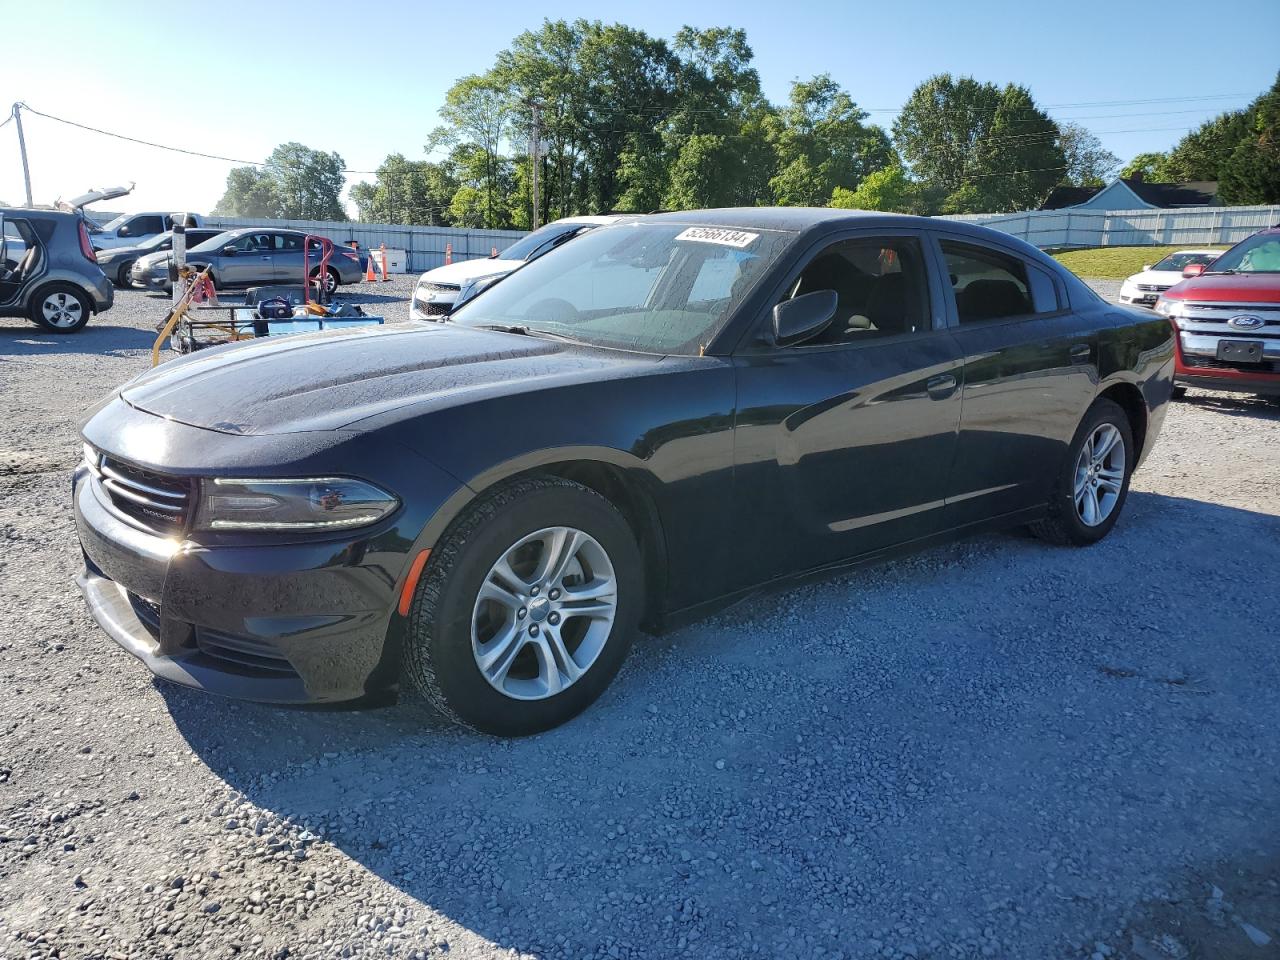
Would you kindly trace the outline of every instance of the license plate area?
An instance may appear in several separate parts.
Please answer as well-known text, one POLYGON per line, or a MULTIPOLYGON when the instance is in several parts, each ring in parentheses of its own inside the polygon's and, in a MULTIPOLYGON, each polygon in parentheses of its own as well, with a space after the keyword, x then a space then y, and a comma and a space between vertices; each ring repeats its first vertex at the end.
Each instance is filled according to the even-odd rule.
POLYGON ((1218 343, 1216 357, 1219 361, 1238 363, 1261 363, 1263 359, 1264 341, 1224 340, 1218 343))

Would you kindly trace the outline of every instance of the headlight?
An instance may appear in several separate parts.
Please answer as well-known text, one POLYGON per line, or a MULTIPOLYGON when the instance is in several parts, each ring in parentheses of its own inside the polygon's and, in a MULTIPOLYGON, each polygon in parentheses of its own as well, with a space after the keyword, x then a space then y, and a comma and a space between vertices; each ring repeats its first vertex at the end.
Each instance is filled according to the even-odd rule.
POLYGON ((385 517, 395 510, 399 502, 394 496, 368 482, 351 478, 323 477, 317 478, 241 479, 216 478, 203 480, 195 527, 206 530, 319 531, 349 529, 369 525, 385 517))
POLYGON ((1175 303, 1160 296, 1155 305, 1155 310, 1159 315, 1168 317, 1174 313, 1175 307, 1175 303))

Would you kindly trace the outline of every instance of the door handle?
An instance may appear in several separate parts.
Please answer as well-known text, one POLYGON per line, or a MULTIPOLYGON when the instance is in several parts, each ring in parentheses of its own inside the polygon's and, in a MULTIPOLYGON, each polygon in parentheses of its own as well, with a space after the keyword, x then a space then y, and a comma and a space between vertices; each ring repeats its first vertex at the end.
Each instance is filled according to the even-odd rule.
POLYGON ((932 399, 941 400, 948 398, 954 393, 958 385, 956 377, 950 374, 942 374, 930 378, 926 383, 926 389, 932 399))
POLYGON ((1075 364, 1086 363, 1090 361, 1092 352, 1090 345, 1086 343, 1073 344, 1069 351, 1071 362, 1075 364))
POLYGON ((273 258, 269 255, 262 255, 261 260, 265 261, 269 261, 273 258))

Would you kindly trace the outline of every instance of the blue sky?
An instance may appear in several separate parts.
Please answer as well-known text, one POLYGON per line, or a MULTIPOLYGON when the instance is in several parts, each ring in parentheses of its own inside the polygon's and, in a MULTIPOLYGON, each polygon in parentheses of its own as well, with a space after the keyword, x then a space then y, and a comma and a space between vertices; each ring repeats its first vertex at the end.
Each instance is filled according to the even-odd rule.
MULTIPOLYGON (((886 127, 913 87, 932 73, 949 71, 999 83, 1020 81, 1059 119, 1076 119, 1092 128, 1123 161, 1142 151, 1165 149, 1201 120, 1245 103, 1271 84, 1280 65, 1280 1, 1233 0, 1229 13, 1204 1, 1150 4, 984 0, 957 2, 754 2, 648 0, 644 3, 550 2, 413 3, 406 0, 275 2, 223 0, 201 7, 155 3, 5 2, 0 50, 0 117, 16 99, 46 112, 124 134, 237 158, 262 160, 277 143, 293 140, 340 153, 351 169, 372 169, 391 151, 418 158, 445 91, 458 76, 486 69, 514 35, 549 18, 618 20, 668 38, 683 24, 742 26, 747 32, 767 96, 781 102, 792 80, 827 71, 886 127)), ((133 196, 103 205, 108 209, 207 209, 220 197, 230 164, 164 153, 30 117, 25 121, 37 203, 103 183, 137 180, 133 196)), ((20 202, 23 188, 13 124, 0 130, 0 201, 20 202)))

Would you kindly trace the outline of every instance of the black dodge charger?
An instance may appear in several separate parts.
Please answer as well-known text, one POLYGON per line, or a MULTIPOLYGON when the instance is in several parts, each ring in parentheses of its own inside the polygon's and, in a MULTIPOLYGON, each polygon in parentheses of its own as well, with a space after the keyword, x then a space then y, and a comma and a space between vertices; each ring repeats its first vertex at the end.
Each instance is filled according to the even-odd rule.
POLYGON ((141 375, 100 404, 83 423, 84 463, 75 474, 75 512, 86 565, 78 581, 100 626, 162 678, 218 693, 275 702, 347 702, 413 687, 455 721, 495 734, 522 735, 563 723, 594 702, 615 675, 637 630, 662 631, 753 592, 979 531, 1024 523, 1053 543, 1087 545, 1108 534, 1123 507, 1131 474, 1156 440, 1171 392, 1172 330, 1165 320, 1108 304, 1036 248, 990 230, 940 220, 818 209, 736 209, 664 214, 602 228, 496 282, 444 321, 268 339, 201 352, 141 375))

